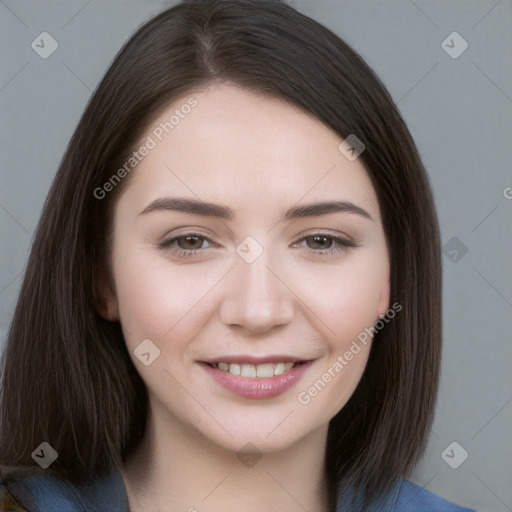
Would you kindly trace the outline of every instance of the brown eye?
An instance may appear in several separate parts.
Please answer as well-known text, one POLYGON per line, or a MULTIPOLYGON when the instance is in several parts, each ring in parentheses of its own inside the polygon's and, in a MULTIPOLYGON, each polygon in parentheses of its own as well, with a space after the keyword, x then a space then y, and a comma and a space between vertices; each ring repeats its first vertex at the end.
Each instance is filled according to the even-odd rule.
POLYGON ((203 237, 196 235, 188 235, 175 238, 177 242, 178 247, 185 250, 193 250, 200 249, 203 243, 204 239, 203 237))
POLYGON ((180 257, 184 257, 195 256, 209 246, 203 248, 203 244, 206 240, 210 245, 210 241, 205 237, 198 234, 191 233, 172 237, 161 242, 158 245, 164 250, 180 257))
POLYGON ((347 251, 351 248, 358 247, 356 243, 350 240, 331 235, 318 233, 304 237, 293 244, 295 245, 299 245, 304 242, 306 243, 306 248, 312 250, 314 254, 318 254, 322 256, 333 255, 337 253, 343 253, 347 251))
POLYGON ((309 248, 314 249, 319 249, 326 250, 330 249, 332 244, 334 241, 333 237, 322 235, 311 236, 306 238, 305 240, 312 241, 314 242, 312 244, 308 244, 309 248))

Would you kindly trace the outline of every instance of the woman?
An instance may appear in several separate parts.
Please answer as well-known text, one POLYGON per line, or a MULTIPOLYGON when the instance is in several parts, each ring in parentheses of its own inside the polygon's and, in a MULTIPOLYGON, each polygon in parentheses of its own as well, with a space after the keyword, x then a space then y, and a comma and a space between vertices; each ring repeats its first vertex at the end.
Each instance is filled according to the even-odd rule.
POLYGON ((37 232, 3 359, 0 450, 5 496, 28 510, 157 510, 220 511, 463 510, 405 480, 424 449, 437 392, 441 342, 441 285, 438 226, 428 181, 411 136, 384 86, 358 55, 330 31, 280 1, 195 0, 173 7, 146 23, 121 50, 92 97, 72 139, 50 191, 37 232))

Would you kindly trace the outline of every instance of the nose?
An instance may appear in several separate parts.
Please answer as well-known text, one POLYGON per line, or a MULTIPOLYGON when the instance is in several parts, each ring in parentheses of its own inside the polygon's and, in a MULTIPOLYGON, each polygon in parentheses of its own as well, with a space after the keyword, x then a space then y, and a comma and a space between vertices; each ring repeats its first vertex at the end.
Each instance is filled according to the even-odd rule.
POLYGON ((220 312, 221 319, 224 324, 231 326, 238 326, 253 334, 265 333, 275 327, 283 326, 291 322, 294 316, 294 308, 293 293, 287 285, 285 276, 276 271, 266 254, 267 250, 263 252, 253 263, 248 263, 241 258, 237 257, 234 268, 229 274, 230 281, 223 299, 220 312))

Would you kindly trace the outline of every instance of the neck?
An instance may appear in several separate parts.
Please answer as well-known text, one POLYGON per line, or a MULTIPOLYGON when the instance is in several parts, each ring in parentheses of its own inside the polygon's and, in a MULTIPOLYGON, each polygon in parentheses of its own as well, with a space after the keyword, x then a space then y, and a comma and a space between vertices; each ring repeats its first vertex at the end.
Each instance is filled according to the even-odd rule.
POLYGON ((191 512, 253 512, 263 510, 270 512, 314 510, 320 512, 328 512, 327 490, 324 475, 324 467, 327 427, 322 427, 283 451, 245 456, 235 453, 213 442, 191 427, 174 421, 156 421, 150 412, 147 430, 143 442, 120 469, 126 488, 131 512, 148 512, 176 510, 191 512))

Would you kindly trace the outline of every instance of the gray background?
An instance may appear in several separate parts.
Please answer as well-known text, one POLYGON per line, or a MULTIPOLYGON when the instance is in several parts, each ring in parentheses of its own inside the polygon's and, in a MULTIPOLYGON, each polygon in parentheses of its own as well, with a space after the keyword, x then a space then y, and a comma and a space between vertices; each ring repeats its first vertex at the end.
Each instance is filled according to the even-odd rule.
MULTIPOLYGON (((512 402, 512 309, 512 216, 512 116, 512 1, 471 1, 370 1, 296 0, 290 3, 338 33, 366 59, 389 89, 406 120, 431 177, 445 246, 444 267, 444 349, 441 387, 435 422, 426 455, 411 480, 448 499, 486 512, 512 511, 512 402), (455 30, 470 44, 458 58, 452 58, 440 44, 455 30), (460 464, 465 449, 469 456, 456 470, 449 466, 460 464), (458 445, 445 450, 454 440, 458 445)), ((14 309, 33 234, 48 188, 70 137, 90 95, 121 45, 141 23, 174 2, 158 1, 48 1, 0 0, 1 73, 0 77, 1 133, 0 229, 1 245, 0 284, 0 351, 14 309), (42 31, 48 31, 60 46, 48 59, 42 59, 30 46, 42 31)), ((452 52, 461 49, 460 41, 447 40, 452 52)))

